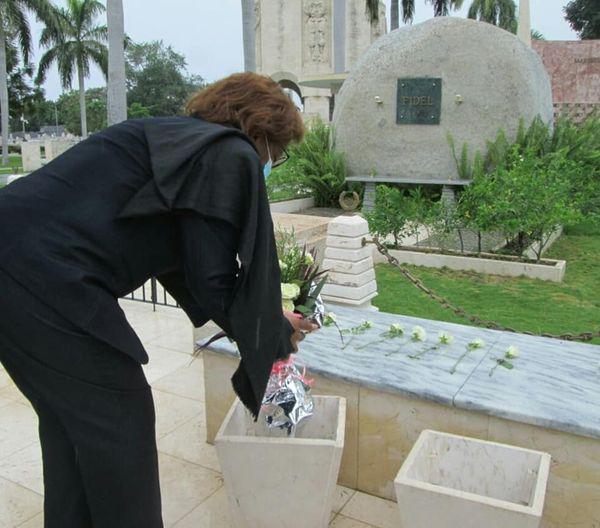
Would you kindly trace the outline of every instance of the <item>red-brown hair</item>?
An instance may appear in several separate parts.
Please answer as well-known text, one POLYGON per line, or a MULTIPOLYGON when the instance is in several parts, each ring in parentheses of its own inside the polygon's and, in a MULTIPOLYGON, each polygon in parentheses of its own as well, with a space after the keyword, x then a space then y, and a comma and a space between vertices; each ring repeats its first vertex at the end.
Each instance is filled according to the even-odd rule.
POLYGON ((266 136, 269 142, 283 148, 294 142, 301 142, 305 129, 301 116, 290 97, 285 94, 280 85, 269 77, 247 72, 234 74, 222 79, 195 93, 188 102, 186 108, 186 114, 212 122, 237 128, 254 140, 266 136))

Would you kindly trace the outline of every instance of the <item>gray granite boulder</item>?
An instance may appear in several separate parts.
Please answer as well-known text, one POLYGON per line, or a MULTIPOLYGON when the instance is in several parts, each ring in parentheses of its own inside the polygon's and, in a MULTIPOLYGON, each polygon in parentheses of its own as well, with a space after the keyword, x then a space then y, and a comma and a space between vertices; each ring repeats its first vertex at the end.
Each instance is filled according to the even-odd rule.
POLYGON ((447 140, 448 131, 454 137, 458 154, 463 143, 467 141, 472 155, 476 149, 485 152, 485 141, 494 138, 499 128, 504 128, 509 137, 515 137, 521 116, 529 123, 538 114, 546 122, 551 122, 553 115, 551 84, 540 57, 513 34, 486 23, 454 17, 438 17, 417 25, 404 27, 379 38, 361 58, 345 82, 337 98, 333 122, 336 130, 336 148, 347 155, 350 176, 377 175, 420 181, 458 179, 456 167, 447 140), (440 124, 397 124, 397 91, 399 78, 427 78, 442 78, 440 124))

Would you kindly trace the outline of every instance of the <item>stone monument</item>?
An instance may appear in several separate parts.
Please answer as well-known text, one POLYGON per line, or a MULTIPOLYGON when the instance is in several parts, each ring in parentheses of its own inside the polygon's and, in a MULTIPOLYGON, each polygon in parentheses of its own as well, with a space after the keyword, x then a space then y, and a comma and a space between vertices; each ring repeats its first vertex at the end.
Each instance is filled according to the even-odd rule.
POLYGON ((22 164, 24 172, 32 172, 42 167, 41 148, 41 141, 25 141, 21 143, 22 164))
POLYGON ((336 134, 336 148, 346 154, 350 180, 366 182, 365 205, 368 209, 377 182, 431 184, 444 185, 446 194, 450 194, 455 185, 465 185, 468 181, 460 180, 453 155, 448 143, 448 133, 453 137, 458 156, 464 142, 468 144, 471 159, 476 150, 485 153, 487 140, 494 139, 499 129, 503 128, 509 138, 515 137, 521 117, 528 125, 537 114, 546 122, 552 122, 553 112, 550 80, 539 56, 513 34, 487 23, 454 17, 437 17, 421 24, 403 27, 380 38, 361 58, 345 82, 338 96, 333 120, 336 134))
POLYGON ((365 0, 275 0, 255 0, 255 22, 256 68, 258 73, 270 76, 284 87, 295 92, 303 103, 305 115, 309 118, 318 116, 329 122, 332 96, 343 81, 345 75, 369 46, 386 31, 385 5, 381 2, 379 23, 372 25, 365 12, 365 0))

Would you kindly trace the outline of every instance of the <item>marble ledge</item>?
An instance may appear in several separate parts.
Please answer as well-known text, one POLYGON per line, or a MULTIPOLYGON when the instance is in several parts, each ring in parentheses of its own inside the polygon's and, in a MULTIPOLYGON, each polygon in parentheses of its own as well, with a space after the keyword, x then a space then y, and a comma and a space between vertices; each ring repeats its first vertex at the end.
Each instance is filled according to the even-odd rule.
MULTIPOLYGON (((355 336, 346 348, 342 348, 338 330, 334 327, 325 328, 307 337, 297 358, 311 372, 333 380, 340 380, 372 389, 439 403, 443 405, 481 412, 502 418, 600 439, 600 405, 593 404, 600 401, 600 347, 478 328, 457 324, 378 312, 366 312, 337 306, 335 310, 340 328, 351 328, 368 319, 374 326, 364 334, 355 336), (519 349, 521 355, 513 361, 515 367, 512 371, 499 367, 489 376, 495 357, 501 357, 511 344, 519 349), (441 330, 455 337, 451 345, 428 351, 418 360, 409 356, 434 346, 441 330), (371 344, 394 323, 401 324, 406 332, 404 337, 371 344), (450 371, 469 343, 476 339, 484 340, 484 346, 467 354, 453 375, 450 371), (410 332, 417 325, 424 328, 428 334, 426 342, 410 341, 410 332)), ((212 344, 210 349, 214 352, 238 357, 237 347, 225 339, 212 344)))

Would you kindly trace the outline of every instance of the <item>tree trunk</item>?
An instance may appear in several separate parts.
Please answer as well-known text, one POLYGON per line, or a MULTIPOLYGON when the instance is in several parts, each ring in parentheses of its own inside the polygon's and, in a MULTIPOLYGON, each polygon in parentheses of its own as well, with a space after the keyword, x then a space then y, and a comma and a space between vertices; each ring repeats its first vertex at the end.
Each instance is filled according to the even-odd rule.
POLYGON ((124 41, 125 37, 124 28, 124 21, 123 4, 122 0, 107 0, 108 37, 109 43, 107 101, 108 113, 108 126, 127 120, 126 76, 125 69, 124 41))
POLYGON ((391 19, 390 23, 392 31, 399 28, 399 0, 392 0, 391 3, 390 17, 391 19))
POLYGON ((242 11, 243 33, 244 66, 246 72, 256 72, 256 57, 255 12, 254 8, 255 0, 241 0, 242 11))
POLYGON ((82 66, 79 63, 78 68, 79 87, 80 105, 81 129, 81 135, 83 139, 87 138, 87 118, 86 105, 85 86, 85 82, 83 70, 82 66))
POLYGON ((6 52, 6 45, 4 29, 2 24, 0 22, 0 106, 2 137, 2 165, 6 166, 9 162, 8 142, 9 128, 9 109, 7 69, 6 52))

